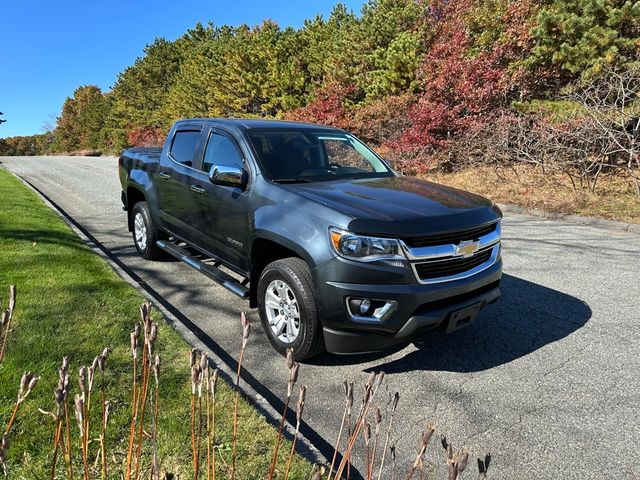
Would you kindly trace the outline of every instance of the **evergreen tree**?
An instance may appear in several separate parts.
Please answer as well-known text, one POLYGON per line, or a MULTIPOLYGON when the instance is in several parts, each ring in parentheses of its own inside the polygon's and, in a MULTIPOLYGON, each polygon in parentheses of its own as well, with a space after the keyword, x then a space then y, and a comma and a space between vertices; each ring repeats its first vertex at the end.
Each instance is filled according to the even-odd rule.
POLYGON ((170 122, 161 113, 166 100, 167 94, 173 83, 192 35, 196 37, 202 34, 202 25, 198 25, 175 43, 161 38, 156 38, 153 43, 145 47, 143 57, 138 58, 132 66, 127 68, 120 74, 112 90, 113 97, 110 101, 112 105, 112 111, 108 121, 108 128, 112 130, 119 128, 168 127, 170 122))
MULTIPOLYGON (((198 24, 175 41, 158 38, 144 49, 144 54, 120 74, 111 92, 105 96, 95 87, 82 87, 65 101, 54 135, 54 150, 67 151, 96 147, 115 153, 129 145, 154 145, 160 143, 172 122, 179 118, 229 116, 284 117, 332 124, 354 130, 371 140, 398 148, 412 148, 416 145, 443 146, 512 103, 555 93, 548 86, 556 89, 574 78, 598 73, 604 66, 624 64, 637 57, 640 46, 640 1, 624 0, 367 0, 359 16, 339 2, 327 18, 319 15, 305 21, 301 29, 281 28, 271 20, 255 26, 219 26, 198 24)), ((36 151, 48 148, 44 138, 36 141, 36 151)), ((17 140, 12 144, 30 150, 17 140)))
POLYGON ((275 116, 284 110, 299 106, 303 97, 305 84, 300 64, 295 54, 294 30, 288 29, 283 31, 273 22, 267 21, 253 29, 245 25, 234 27, 225 26, 218 28, 210 25, 202 39, 185 59, 167 98, 165 116, 172 119, 190 116, 228 116, 232 115, 275 116))
POLYGON ((97 149, 100 143, 101 130, 104 128, 108 105, 99 87, 93 85, 81 86, 75 90, 73 98, 66 98, 55 131, 54 149, 59 152, 70 152, 82 149, 97 149))
POLYGON ((173 85, 184 58, 205 35, 206 29, 199 23, 173 43, 163 38, 156 38, 153 43, 145 47, 143 56, 137 59, 134 64, 120 73, 108 99, 109 107, 105 127, 101 133, 100 144, 106 149, 115 153, 133 144, 130 137, 138 137, 142 132, 151 133, 156 137, 161 132, 166 132, 174 119, 168 116, 165 108, 169 91, 173 85))
POLYGON ((629 0, 555 0, 548 6, 542 9, 537 17, 538 25, 532 30, 536 43, 528 63, 533 67, 553 67, 559 69, 566 80, 580 76, 587 77, 600 72, 607 67, 626 63, 640 51, 640 2, 629 0))
POLYGON ((296 32, 295 39, 298 61, 305 78, 306 94, 311 94, 320 86, 338 83, 343 84, 351 82, 357 70, 360 60, 356 50, 355 36, 360 22, 353 13, 343 4, 339 3, 333 9, 327 20, 319 15, 310 20, 306 20, 302 28, 296 32))
POLYGON ((77 115, 75 132, 78 138, 78 143, 81 150, 88 149, 98 149, 100 142, 100 133, 104 125, 107 114, 107 103, 104 96, 99 88, 95 86, 86 86, 76 91, 75 96, 75 106, 77 115))
POLYGON ((360 27, 356 36, 360 60, 360 74, 358 82, 365 92, 368 98, 381 98, 387 95, 395 95, 413 90, 415 86, 416 70, 426 45, 428 28, 426 20, 426 2, 418 2, 414 0, 371 0, 364 6, 360 27))
POLYGON ((75 132, 77 121, 77 113, 74 105, 76 101, 68 96, 63 105, 61 114, 58 120, 55 131, 54 150, 59 153, 66 152, 71 152, 79 148, 79 143, 75 132))

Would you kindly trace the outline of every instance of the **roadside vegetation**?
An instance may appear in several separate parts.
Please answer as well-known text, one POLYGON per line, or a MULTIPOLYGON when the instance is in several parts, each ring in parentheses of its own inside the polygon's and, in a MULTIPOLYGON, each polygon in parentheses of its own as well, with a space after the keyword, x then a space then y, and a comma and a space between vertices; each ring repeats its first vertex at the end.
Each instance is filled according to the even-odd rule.
MULTIPOLYGON (((629 0, 600 1, 586 0, 369 0, 357 15, 338 2, 328 18, 313 17, 298 29, 282 28, 269 19, 256 26, 196 25, 174 41, 157 38, 134 64, 119 73, 113 89, 107 93, 92 85, 79 86, 65 102, 56 123, 46 134, 0 140, 0 156, 87 151, 118 154, 123 147, 160 145, 174 119, 221 116, 284 118, 329 124, 351 130, 381 152, 407 174, 463 173, 486 167, 514 168, 521 174, 502 176, 517 192, 534 181, 541 191, 552 192, 560 174, 571 187, 564 197, 575 197, 582 213, 602 214, 583 198, 609 195, 609 185, 627 181, 636 197, 640 197, 640 100, 640 3, 629 0)), ((622 194, 618 210, 634 210, 622 194)), ((518 202, 518 196, 507 196, 504 201, 518 202)))
POLYGON ((505 169, 483 166, 451 172, 433 171, 421 176, 422 178, 476 193, 490 198, 497 203, 514 204, 526 209, 537 209, 549 212, 597 217, 631 223, 640 223, 640 199, 636 194, 632 185, 624 178, 617 176, 603 176, 595 192, 587 188, 575 189, 568 178, 560 173, 544 173, 532 166, 520 165, 513 168, 505 169))
MULTIPOLYGON (((51 478, 58 407, 61 400, 54 392, 59 386, 59 371, 66 356, 70 387, 66 398, 74 478, 84 478, 82 440, 76 419, 76 395, 85 395, 87 460, 90 478, 101 478, 100 444, 104 440, 107 463, 107 478, 119 478, 126 470, 132 408, 132 358, 130 333, 141 319, 139 311, 143 298, 81 241, 61 219, 9 173, 0 168, 0 311, 9 310, 9 285, 17 285, 17 294, 10 321, 2 317, 0 340, 8 339, 0 367, 0 436, 4 432, 12 416, 23 374, 30 371, 39 380, 19 408, 8 437, 8 447, 0 457, 6 464, 10 478, 51 478), (102 388, 110 409, 106 431, 102 433, 102 388), (108 349, 104 369, 93 363, 108 349), (89 404, 88 394, 90 373, 92 378, 92 397, 89 404), (81 371, 84 376, 84 390, 79 382, 81 371)), ((137 445, 142 445, 140 469, 148 479, 156 444, 160 468, 182 479, 192 476, 190 347, 154 311, 149 318, 154 326, 157 338, 147 372, 147 408, 141 437, 138 422, 132 464, 135 472, 137 445), (161 358, 157 422, 155 429, 156 385, 153 372, 156 354, 161 358)), ((277 433, 256 410, 239 396, 237 411, 237 479, 257 478, 255 472, 267 472, 272 460, 270 441, 277 433)), ((215 440, 217 478, 229 478, 234 426, 234 387, 221 380, 216 385, 216 417, 215 440)), ((291 478, 307 478, 313 467, 296 454, 292 460, 291 478)), ((138 388, 142 385, 145 332, 143 328, 138 335, 138 388)), ((62 445, 58 451, 57 478, 68 478, 62 445)), ((287 441, 278 464, 284 470, 291 444, 287 441)), ((243 330, 239 321, 238 329, 239 349, 243 330)), ((207 478, 203 465, 201 478, 207 478)))

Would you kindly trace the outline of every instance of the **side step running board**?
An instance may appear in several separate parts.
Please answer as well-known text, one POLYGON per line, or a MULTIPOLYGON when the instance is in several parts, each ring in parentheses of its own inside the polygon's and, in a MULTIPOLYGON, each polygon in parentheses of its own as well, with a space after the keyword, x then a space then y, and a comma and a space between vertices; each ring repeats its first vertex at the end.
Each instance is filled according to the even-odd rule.
POLYGON ((242 298, 249 298, 249 289, 244 285, 233 277, 213 266, 204 263, 190 255, 185 249, 170 242, 162 240, 156 242, 158 247, 190 266, 225 288, 234 294, 242 298))

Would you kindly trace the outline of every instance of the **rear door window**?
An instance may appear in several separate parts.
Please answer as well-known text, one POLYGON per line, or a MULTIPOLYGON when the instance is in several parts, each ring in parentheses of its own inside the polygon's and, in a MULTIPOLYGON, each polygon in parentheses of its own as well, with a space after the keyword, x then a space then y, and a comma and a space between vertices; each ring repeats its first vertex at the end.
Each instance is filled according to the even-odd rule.
POLYGON ((201 135, 201 132, 196 130, 180 130, 175 133, 170 152, 171 157, 177 162, 192 168, 195 155, 201 135))

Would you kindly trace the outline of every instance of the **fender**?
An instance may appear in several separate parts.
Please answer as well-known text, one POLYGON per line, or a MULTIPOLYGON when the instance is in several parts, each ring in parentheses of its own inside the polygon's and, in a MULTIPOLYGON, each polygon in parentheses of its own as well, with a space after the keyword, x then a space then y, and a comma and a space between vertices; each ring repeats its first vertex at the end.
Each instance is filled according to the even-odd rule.
POLYGON ((266 230, 259 230, 261 229, 255 231, 251 239, 251 244, 249 254, 251 259, 253 255, 253 246, 257 240, 268 240, 284 247, 290 250, 305 261, 313 271, 316 265, 314 258, 305 250, 299 245, 289 239, 274 232, 266 230))
MULTIPOLYGON (((154 183, 149 171, 136 168, 130 172, 126 182, 126 189, 132 188, 140 192, 144 196, 145 200, 149 206, 150 211, 154 225, 158 226, 162 225, 159 213, 159 204, 154 183)), ((132 205, 128 205, 128 212, 130 213, 132 205)), ((130 214, 129 216, 129 224, 131 221, 130 214)))
POLYGON ((327 225, 343 225, 349 219, 344 216, 316 203, 312 204, 307 200, 287 192, 279 202, 271 202, 255 211, 253 220, 251 244, 258 238, 262 238, 273 241, 291 250, 306 261, 312 271, 318 266, 333 258, 332 251, 329 242, 329 233, 328 228, 322 228, 327 225), (296 208, 290 207, 295 202, 296 208))

